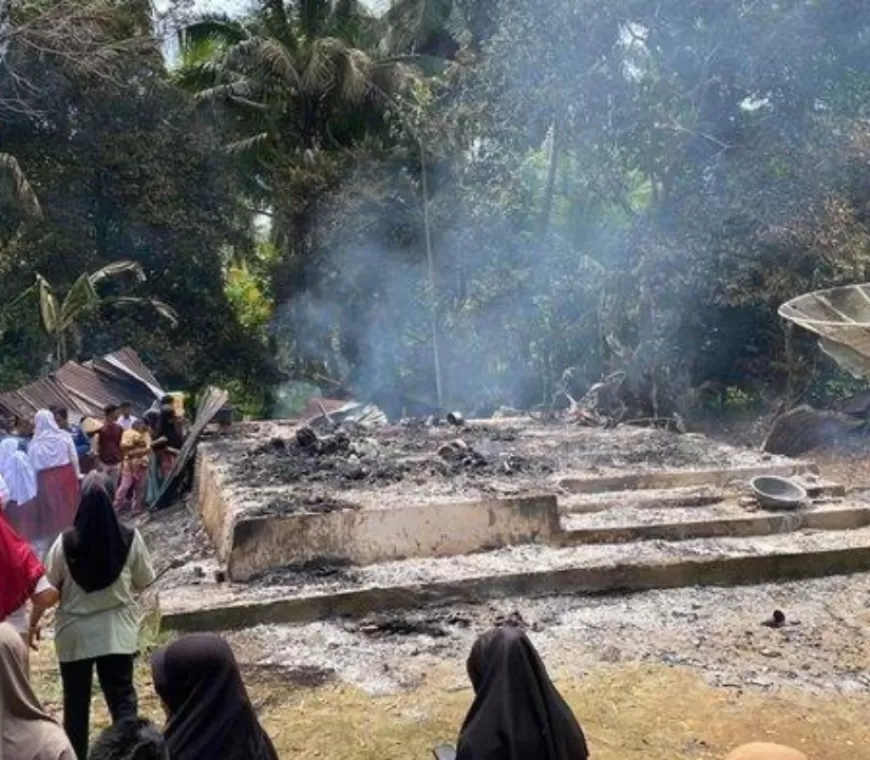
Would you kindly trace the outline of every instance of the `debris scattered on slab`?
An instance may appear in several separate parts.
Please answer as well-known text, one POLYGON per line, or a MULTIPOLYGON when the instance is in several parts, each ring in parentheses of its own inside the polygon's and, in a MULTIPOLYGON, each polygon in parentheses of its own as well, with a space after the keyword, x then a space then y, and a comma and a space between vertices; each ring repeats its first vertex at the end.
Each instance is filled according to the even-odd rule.
POLYGON ((780 610, 775 610, 770 618, 762 622, 763 626, 771 628, 780 628, 784 626, 786 622, 785 614, 780 610))
POLYGON ((464 426, 465 420, 462 414, 458 412, 454 411, 447 414, 446 421, 451 425, 456 427, 460 427, 464 426))

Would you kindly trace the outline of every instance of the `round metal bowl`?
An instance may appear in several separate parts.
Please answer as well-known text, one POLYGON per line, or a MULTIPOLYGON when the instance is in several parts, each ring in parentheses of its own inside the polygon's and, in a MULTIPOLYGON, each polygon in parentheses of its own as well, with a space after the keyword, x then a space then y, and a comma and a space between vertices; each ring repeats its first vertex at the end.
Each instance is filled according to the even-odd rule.
POLYGON ((796 483, 786 478, 775 476, 759 476, 751 480, 750 486, 759 503, 763 507, 774 509, 796 509, 806 502, 808 495, 806 490, 796 483))

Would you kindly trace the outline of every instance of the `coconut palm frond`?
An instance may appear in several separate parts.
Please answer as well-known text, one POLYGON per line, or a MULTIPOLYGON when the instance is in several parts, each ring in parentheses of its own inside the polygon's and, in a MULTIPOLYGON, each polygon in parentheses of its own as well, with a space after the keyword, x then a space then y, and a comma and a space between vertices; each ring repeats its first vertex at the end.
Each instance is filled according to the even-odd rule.
POLYGON ((0 153, 0 168, 8 174, 11 178, 15 197, 18 202, 27 213, 35 217, 41 217, 42 210, 37 196, 15 157, 6 153, 0 153))
POLYGON ((303 72, 302 81, 306 90, 310 92, 324 91, 332 88, 335 84, 339 58, 347 53, 348 48, 341 39, 326 36, 311 43, 307 64, 303 72))
POLYGON ((372 63, 368 56, 361 51, 354 49, 348 49, 336 59, 336 81, 339 88, 340 97, 347 102, 354 103, 362 101, 371 89, 371 75, 372 63))
POLYGON ((240 154, 255 149, 268 142, 269 136, 267 132, 263 132, 252 136, 232 142, 224 146, 224 150, 230 154, 240 154))
POLYGON ((262 51, 264 39, 256 35, 238 43, 229 48, 223 62, 223 68, 228 71, 243 72, 252 75, 261 73, 264 68, 264 63, 262 51))
POLYGON ((277 76, 285 83, 300 90, 302 86, 301 78, 295 67, 293 59, 286 47, 277 40, 263 39, 260 46, 260 55, 263 62, 273 75, 277 76))
POLYGON ((239 22, 221 14, 202 16, 194 22, 185 26, 181 32, 182 38, 181 42, 184 47, 196 45, 203 42, 221 44, 227 46, 239 43, 250 36, 248 30, 239 22))
POLYGON ((284 5, 284 0, 264 0, 262 7, 266 30, 274 37, 279 40, 289 48, 295 51, 297 46, 297 42, 284 5))
POLYGON ((251 80, 244 78, 231 82, 217 85, 198 91, 194 97, 197 102, 207 102, 212 103, 226 100, 230 100, 255 107, 265 107, 253 99, 257 96, 257 87, 251 80))

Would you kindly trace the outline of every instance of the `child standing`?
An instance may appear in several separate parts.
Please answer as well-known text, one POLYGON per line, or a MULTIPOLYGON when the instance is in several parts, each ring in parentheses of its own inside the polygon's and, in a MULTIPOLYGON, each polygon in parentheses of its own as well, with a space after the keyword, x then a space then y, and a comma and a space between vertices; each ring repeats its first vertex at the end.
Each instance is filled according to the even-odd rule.
POLYGON ((122 510, 127 501, 132 501, 132 508, 135 513, 144 508, 145 487, 151 449, 151 439, 147 425, 143 420, 137 419, 133 423, 131 429, 124 432, 121 441, 121 449, 123 456, 120 485, 117 490, 114 505, 116 511, 122 510))

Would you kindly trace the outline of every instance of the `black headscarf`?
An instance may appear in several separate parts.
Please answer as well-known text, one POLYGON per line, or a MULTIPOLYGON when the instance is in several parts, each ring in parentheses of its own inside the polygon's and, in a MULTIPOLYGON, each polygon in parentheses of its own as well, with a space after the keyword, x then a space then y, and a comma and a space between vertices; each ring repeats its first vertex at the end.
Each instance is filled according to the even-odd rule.
POLYGON ((154 654, 151 661, 154 686, 169 715, 164 734, 173 760, 279 760, 270 739, 260 725, 249 699, 232 651, 225 640, 215 634, 194 634, 182 638, 154 654))
POLYGON ((460 732, 456 760, 586 760, 589 755, 584 735, 570 708, 553 685, 537 652, 522 630, 514 626, 493 629, 477 639, 466 666, 475 692, 475 700, 460 732))
POLYGON ((135 534, 134 530, 121 525, 116 516, 111 495, 103 477, 96 472, 85 477, 77 511, 72 528, 64 533, 62 539, 65 560, 74 581, 85 591, 89 593, 105 589, 115 583, 125 566, 135 534))

